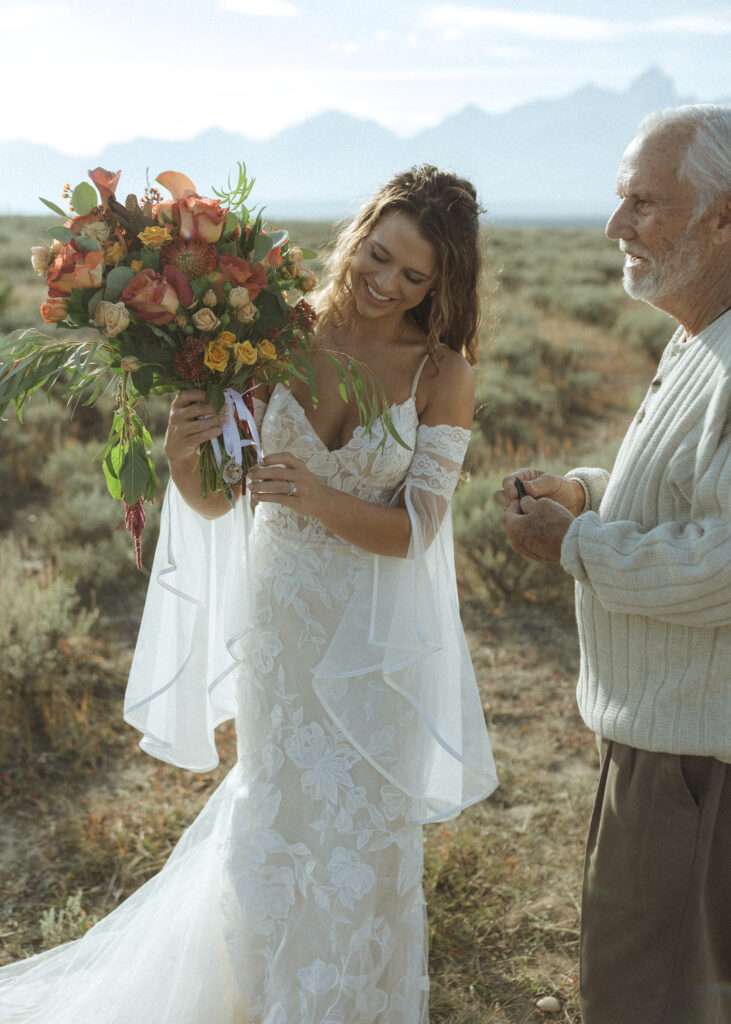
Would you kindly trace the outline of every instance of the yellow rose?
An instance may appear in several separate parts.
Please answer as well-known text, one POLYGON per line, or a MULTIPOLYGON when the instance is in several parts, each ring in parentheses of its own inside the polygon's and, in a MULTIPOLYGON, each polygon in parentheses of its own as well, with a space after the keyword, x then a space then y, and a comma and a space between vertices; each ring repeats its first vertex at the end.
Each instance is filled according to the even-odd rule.
POLYGON ((206 348, 203 361, 206 366, 215 371, 223 371, 229 360, 229 351, 222 345, 215 341, 211 341, 206 348))
POLYGON ((257 353, 250 343, 247 341, 242 343, 238 343, 233 346, 233 351, 236 362, 248 365, 253 365, 257 360, 257 353))
POLYGON ((166 227, 150 226, 137 235, 143 245, 148 248, 159 248, 171 241, 172 237, 166 227))
POLYGON ((270 340, 265 340, 258 344, 258 351, 260 359, 269 361, 275 359, 277 354, 274 346, 270 340))
POLYGON ((122 243, 116 240, 105 249, 104 259, 105 265, 111 265, 115 266, 119 264, 126 254, 126 248, 122 243))
POLYGON ((220 320, 211 309, 205 307, 193 313, 192 318, 195 327, 199 330, 205 332, 209 332, 214 330, 220 326, 220 320))
POLYGON ((232 348, 236 342, 236 337, 234 333, 229 331, 223 331, 216 339, 217 342, 227 348, 232 348))

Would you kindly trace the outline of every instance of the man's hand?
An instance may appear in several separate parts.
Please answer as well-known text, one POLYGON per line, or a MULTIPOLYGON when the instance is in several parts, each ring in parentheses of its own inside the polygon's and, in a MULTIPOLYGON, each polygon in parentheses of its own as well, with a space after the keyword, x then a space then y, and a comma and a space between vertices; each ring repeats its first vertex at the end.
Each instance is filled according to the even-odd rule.
POLYGON ((575 517, 570 511, 556 501, 548 498, 535 499, 527 495, 521 500, 514 500, 505 508, 501 520, 513 548, 520 554, 532 560, 553 563, 560 563, 562 541, 575 517))
POLYGON ((532 468, 522 468, 506 476, 502 481, 503 489, 494 493, 494 500, 500 507, 509 508, 519 497, 515 482, 516 478, 520 479, 527 495, 534 499, 547 498, 563 506, 574 516, 581 514, 585 503, 584 490, 580 482, 532 468))

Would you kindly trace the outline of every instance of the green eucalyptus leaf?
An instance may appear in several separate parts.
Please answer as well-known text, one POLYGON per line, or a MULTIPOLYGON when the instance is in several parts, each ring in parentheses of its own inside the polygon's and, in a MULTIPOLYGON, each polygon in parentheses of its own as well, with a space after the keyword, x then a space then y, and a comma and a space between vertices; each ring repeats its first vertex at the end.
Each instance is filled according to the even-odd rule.
POLYGON ((52 202, 42 197, 38 197, 43 204, 52 211, 57 214, 67 219, 69 217, 69 213, 60 208, 59 206, 52 202))
POLYGON ((132 506, 144 495, 148 487, 150 474, 148 464, 148 460, 143 444, 135 439, 126 450, 119 469, 119 480, 121 484, 122 495, 127 503, 132 506))
POLYGON ((88 307, 88 314, 90 321, 92 321, 97 307, 99 303, 103 298, 104 290, 100 288, 89 300, 88 307))
POLYGON ((98 205, 99 201, 96 191, 91 185, 86 182, 81 182, 73 191, 71 200, 74 211, 77 215, 84 216, 88 214, 98 205))
POLYGON ((301 247, 302 258, 305 260, 313 260, 318 257, 318 253, 308 248, 301 247))
POLYGON ((271 241, 272 247, 277 247, 283 245, 287 240, 289 236, 287 230, 283 229, 279 229, 268 234, 267 236, 271 241))
POLYGON ((258 263, 268 255, 274 247, 274 243, 271 237, 265 234, 259 234, 255 241, 251 258, 253 263, 258 263))
POLYGON ((70 229, 62 225, 53 225, 46 230, 46 234, 50 237, 60 242, 64 243, 77 238, 76 234, 70 229))
POLYGON ((116 302, 119 298, 122 292, 131 279, 135 276, 133 271, 129 267, 117 266, 110 271, 106 279, 104 293, 104 300, 112 302, 116 302))
POLYGON ((98 251, 102 249, 101 243, 91 237, 83 236, 75 236, 77 245, 86 251, 98 251))

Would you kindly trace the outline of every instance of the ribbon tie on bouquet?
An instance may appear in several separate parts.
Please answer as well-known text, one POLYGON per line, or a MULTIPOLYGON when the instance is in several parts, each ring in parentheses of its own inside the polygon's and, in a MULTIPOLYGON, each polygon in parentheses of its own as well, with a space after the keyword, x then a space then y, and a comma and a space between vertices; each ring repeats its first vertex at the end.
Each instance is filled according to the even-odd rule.
MULTIPOLYGON (((224 392, 225 404, 227 412, 227 418, 222 429, 222 436, 225 450, 231 460, 235 462, 238 467, 238 474, 237 479, 226 479, 226 483, 237 483, 243 475, 242 462, 242 449, 251 446, 255 448, 258 463, 262 458, 262 452, 259 434, 254 417, 247 407, 242 394, 229 387, 224 392), (245 422, 251 435, 251 439, 245 439, 240 436, 235 420, 234 411, 238 414, 240 422, 245 422)), ((211 443, 217 465, 221 468, 222 456, 218 438, 212 438, 211 443)), ((224 465, 224 474, 228 466, 224 465)))

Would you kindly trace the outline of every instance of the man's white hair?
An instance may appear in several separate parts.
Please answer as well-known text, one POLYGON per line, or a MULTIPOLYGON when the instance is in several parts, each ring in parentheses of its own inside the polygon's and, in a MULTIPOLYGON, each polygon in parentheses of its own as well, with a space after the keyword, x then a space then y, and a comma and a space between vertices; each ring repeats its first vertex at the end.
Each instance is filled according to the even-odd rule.
POLYGON ((687 131, 688 146, 679 171, 679 178, 688 180, 696 193, 695 218, 701 216, 714 201, 731 192, 731 107, 708 104, 696 104, 664 109, 652 113, 643 119, 638 128, 638 138, 644 138, 669 130, 687 131))

